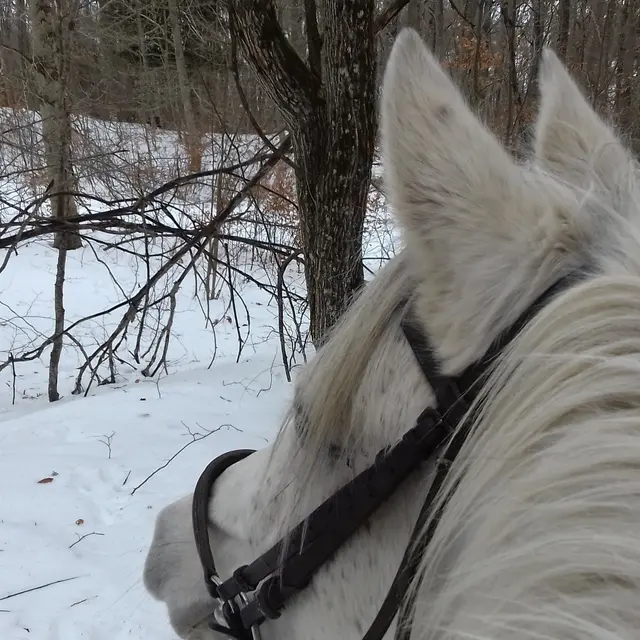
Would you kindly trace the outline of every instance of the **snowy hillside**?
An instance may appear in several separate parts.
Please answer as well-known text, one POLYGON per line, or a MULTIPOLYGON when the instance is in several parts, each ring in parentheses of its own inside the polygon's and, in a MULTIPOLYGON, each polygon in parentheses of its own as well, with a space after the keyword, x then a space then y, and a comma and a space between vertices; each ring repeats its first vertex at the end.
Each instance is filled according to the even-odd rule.
MULTIPOLYGON (((163 608, 149 598, 141 584, 141 570, 156 514, 162 506, 191 490, 199 473, 211 458, 230 448, 263 446, 274 434, 291 390, 279 364, 278 340, 273 332, 273 310, 266 305, 268 296, 254 289, 244 292, 252 320, 252 337, 240 361, 236 365, 237 339, 232 323, 222 322, 217 327, 217 352, 213 366, 207 368, 214 351, 212 337, 196 304, 189 305, 189 293, 175 323, 171 374, 153 380, 132 373, 124 381, 94 388, 87 397, 67 395, 57 403, 47 403, 45 361, 20 366, 16 386, 19 401, 12 407, 10 375, 3 376, 0 398, 0 618, 0 638, 51 640, 139 638, 173 639, 163 608), (205 440, 194 442, 132 495, 132 491, 188 442, 213 431, 205 440), (68 578, 73 580, 12 597, 13 593, 68 578)), ((20 254, 19 268, 2 273, 2 310, 25 315, 35 330, 48 330, 55 251, 33 244, 20 254)), ((100 266, 84 251, 70 256, 68 309, 71 314, 107 307, 111 300, 100 266)), ((68 395, 75 373, 72 351, 68 352, 61 378, 68 395)), ((225 310, 225 301, 217 301, 220 313, 225 310)), ((5 324, 1 337, 10 334, 5 324)))
MULTIPOLYGON (((48 349, 0 370, 0 637, 4 640, 119 640, 174 640, 164 609, 147 595, 141 581, 142 566, 158 509, 190 491, 208 460, 228 449, 242 447, 260 448, 273 438, 292 392, 283 368, 278 333, 278 312, 272 290, 255 284, 275 282, 273 266, 239 246, 232 250, 232 259, 248 275, 233 277, 238 313, 232 313, 229 289, 221 285, 218 299, 206 301, 196 278, 186 278, 176 296, 165 365, 152 376, 142 375, 169 309, 168 303, 154 308, 143 331, 133 323, 113 361, 115 375, 112 384, 98 384, 110 367, 103 363, 96 379, 85 375, 78 395, 72 395, 83 361, 117 327, 124 310, 101 313, 120 304, 145 282, 147 263, 119 248, 105 249, 97 232, 94 240, 68 256, 65 291, 66 324, 79 322, 63 352, 59 374, 60 402, 47 402, 48 349), (138 338, 141 357, 133 358, 138 338), (244 343, 239 358, 239 335, 244 343)), ((57 255, 49 237, 21 245, 0 274, 0 363, 33 349, 53 332, 53 294, 57 255)), ((180 147, 173 134, 124 125, 114 134, 106 124, 84 122, 91 143, 104 150, 109 132, 124 151, 110 157, 111 171, 96 179, 84 165, 80 186, 87 192, 115 198, 119 179, 141 163, 152 169, 145 174, 149 189, 180 169, 180 147)), ((43 188, 21 173, 29 162, 38 165, 38 145, 33 145, 33 158, 10 154, 11 144, 3 146, 1 221, 12 213, 7 203, 23 204, 43 188), (14 176, 8 168, 21 166, 14 176)), ((386 219, 375 218, 367 226, 368 267, 375 271, 392 248, 395 231, 386 219)), ((211 206, 212 189, 202 185, 183 194, 177 209, 195 217, 211 206)), ((303 294, 304 273, 292 266, 286 279, 298 294, 303 294)), ((233 233, 256 232, 255 224, 236 221, 233 233)), ((169 290, 175 270, 159 286, 160 292, 169 290)), ((208 167, 214 162, 214 153, 203 160, 208 167)), ((5 110, 2 119, 18 117, 5 110)), ((130 198, 138 195, 130 184, 130 198)))

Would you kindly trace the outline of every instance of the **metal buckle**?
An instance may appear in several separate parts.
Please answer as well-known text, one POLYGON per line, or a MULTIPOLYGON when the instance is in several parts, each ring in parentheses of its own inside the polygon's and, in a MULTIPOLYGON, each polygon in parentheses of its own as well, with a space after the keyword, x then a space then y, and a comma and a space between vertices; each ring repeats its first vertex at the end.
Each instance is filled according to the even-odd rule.
MULTIPOLYGON (((236 627, 245 628, 242 626, 239 606, 235 598, 225 601, 215 597, 216 606, 209 622, 211 628, 221 633, 225 633, 224 629, 228 630, 228 635, 233 638, 237 637, 236 627), (226 615, 228 610, 231 615, 226 615), (225 612, 225 606, 229 608, 225 612)), ((261 632, 258 625, 254 624, 246 631, 250 632, 252 640, 262 640, 261 632)), ((217 589, 222 583, 222 580, 216 575, 211 575, 211 581, 217 589)), ((238 597, 241 599, 243 607, 248 605, 250 601, 245 593, 241 593, 238 597)))
POLYGON ((219 625, 225 627, 229 624, 227 620, 223 610, 224 604, 222 601, 217 601, 214 611, 212 615, 213 620, 219 625))
MULTIPOLYGON (((262 640, 260 629, 258 624, 253 624, 250 628, 251 635, 253 640, 262 640)), ((239 597, 242 601, 244 606, 248 605, 250 601, 245 593, 240 593, 239 597)))

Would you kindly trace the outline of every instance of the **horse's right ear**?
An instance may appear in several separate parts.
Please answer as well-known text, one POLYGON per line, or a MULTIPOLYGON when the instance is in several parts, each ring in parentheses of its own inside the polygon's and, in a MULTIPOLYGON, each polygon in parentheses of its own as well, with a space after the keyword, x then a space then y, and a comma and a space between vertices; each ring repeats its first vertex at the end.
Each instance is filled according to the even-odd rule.
POLYGON ((539 82, 540 88, 540 106, 535 135, 535 158, 539 164, 576 186, 604 189, 613 195, 628 184, 630 173, 633 169, 633 160, 612 130, 593 110, 564 66, 551 50, 547 49, 543 53, 539 82))

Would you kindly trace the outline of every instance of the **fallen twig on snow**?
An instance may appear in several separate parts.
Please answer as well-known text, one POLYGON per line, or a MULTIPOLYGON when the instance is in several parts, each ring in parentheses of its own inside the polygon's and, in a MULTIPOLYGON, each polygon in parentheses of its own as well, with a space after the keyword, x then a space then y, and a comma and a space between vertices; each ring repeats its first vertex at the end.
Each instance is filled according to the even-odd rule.
POLYGON ((75 606, 96 598, 98 596, 91 596, 93 597, 88 597, 81 600, 75 602, 70 605, 69 608, 71 608, 75 606))
POLYGON ((81 576, 76 576, 67 578, 54 581, 30 588, 9 594, 0 598, 0 602, 17 596, 32 592, 43 589, 47 587, 66 582, 79 578, 81 576))
POLYGON ((102 536, 106 535, 103 533, 95 532, 91 532, 78 537, 78 540, 77 540, 68 547, 70 549, 76 545, 84 539, 90 536, 96 535, 97 536, 102 536))
POLYGON ((202 440, 224 428, 232 428, 241 431, 230 424, 225 424, 203 434, 201 433, 192 433, 184 422, 182 424, 187 428, 189 434, 193 438, 183 446, 167 460, 168 461, 156 469, 150 474, 138 485, 132 490, 130 495, 134 495, 138 489, 139 489, 151 479, 155 475, 160 471, 164 469, 181 453, 188 447, 194 443, 202 440))

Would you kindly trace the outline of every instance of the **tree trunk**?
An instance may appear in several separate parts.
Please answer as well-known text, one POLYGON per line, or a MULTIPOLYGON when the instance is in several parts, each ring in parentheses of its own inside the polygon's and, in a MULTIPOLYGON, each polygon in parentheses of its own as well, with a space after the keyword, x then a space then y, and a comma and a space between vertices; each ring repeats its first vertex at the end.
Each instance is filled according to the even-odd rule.
POLYGON ((292 135, 296 162, 296 189, 300 218, 301 237, 305 260, 305 272, 310 315, 311 338, 316 346, 321 345, 329 329, 338 319, 364 280, 362 257, 362 236, 373 153, 368 164, 355 158, 357 140, 349 136, 351 148, 335 140, 328 130, 330 123, 325 117, 308 122, 292 135), (307 171, 306 167, 332 169, 329 171, 307 171))
POLYGON ((516 119, 521 105, 517 72, 516 29, 516 20, 517 16, 518 0, 501 0, 501 11, 506 33, 506 40, 508 55, 508 62, 507 105, 507 111, 504 128, 504 141, 505 145, 510 146, 516 136, 515 132, 517 125, 516 119))
MULTIPOLYGON (((374 3, 369 0, 326 0, 322 51, 313 50, 309 58, 313 65, 322 60, 321 74, 306 64, 298 55, 285 36, 277 17, 273 0, 229 0, 231 32, 264 88, 278 105, 292 136, 296 165, 295 175, 310 313, 310 329, 313 342, 318 347, 364 281, 362 258, 362 236, 373 157, 376 127, 374 3)), ((306 6, 307 20, 311 9, 315 10, 315 3, 309 1, 306 6)), ((315 39, 309 38, 316 48, 321 45, 315 39)))
POLYGON ((532 88, 530 99, 531 102, 537 102, 538 98, 538 88, 539 72, 544 44, 545 4, 545 0, 533 0, 532 10, 533 12, 533 22, 532 26, 533 34, 533 58, 529 81, 532 88))
POLYGON ((626 0, 624 11, 624 30, 620 37, 621 47, 619 53, 619 62, 618 66, 619 74, 617 80, 616 109, 620 126, 625 133, 631 137, 631 146, 635 147, 634 139, 635 135, 634 125, 637 129, 636 115, 637 107, 632 100, 634 83, 639 81, 634 76, 635 58, 637 54, 637 31, 640 24, 638 17, 640 0, 626 0))
POLYGON ((58 387, 60 358, 63 350, 63 334, 65 318, 64 297, 64 291, 66 268, 66 261, 67 251, 64 247, 60 247, 58 253, 54 290, 54 328, 48 375, 48 398, 50 402, 54 402, 60 399, 58 387))
POLYGON ((185 60, 183 40, 180 25, 177 0, 169 0, 169 9, 179 88, 185 121, 185 146, 189 160, 188 170, 192 173, 199 172, 202 167, 202 143, 197 129, 187 69, 185 60))
POLYGON ((607 7, 607 12, 605 16, 605 0, 591 0, 591 10, 592 22, 589 33, 585 55, 585 72, 588 79, 588 85, 590 89, 592 105, 596 107, 601 89, 601 62, 605 48, 606 36, 610 22, 611 6, 607 7))
POLYGON ((558 13, 558 34, 556 46, 558 56, 562 61, 566 63, 567 51, 569 35, 571 3, 571 0, 559 0, 558 13))
MULTIPOLYGON (((212 300, 218 297, 216 292, 218 275, 219 239, 219 235, 217 232, 209 241, 207 260, 207 272, 205 282, 206 295, 208 300, 212 300)), ((223 208, 224 204, 224 200, 223 196, 226 190, 225 185, 228 177, 225 173, 220 173, 216 176, 215 187, 215 214, 217 215, 223 208)), ((224 148, 224 138, 221 150, 221 157, 220 164, 222 165, 225 157, 224 148)))
POLYGON ((406 11, 406 26, 410 27, 422 34, 423 20, 423 0, 409 0, 406 11))
MULTIPOLYGON (((444 0, 432 0, 433 22, 433 45, 434 53, 440 61, 444 61, 445 57, 445 41, 444 37, 445 33, 444 10, 444 0)), ((483 4, 485 0, 478 0, 478 2, 483 4)))
MULTIPOLYGON (((55 218, 62 219, 78 215, 74 197, 67 194, 76 188, 71 161, 71 143, 72 125, 68 104, 67 85, 70 73, 72 36, 76 6, 61 1, 58 5, 61 9, 57 11, 52 0, 31 0, 33 50, 35 85, 40 108, 46 167, 54 193, 59 194, 52 198, 52 213, 55 218)), ((82 244, 79 234, 66 231, 55 233, 54 247, 68 250, 80 248, 82 244)))
POLYGON ((630 108, 628 113, 628 117, 630 142, 632 150, 635 153, 636 157, 640 157, 640 46, 638 42, 640 29, 640 2, 635 0, 633 5, 634 9, 632 14, 633 28, 629 33, 630 38, 627 52, 628 58, 628 63, 631 69, 628 80, 629 88, 629 100, 630 108), (636 70, 634 74, 633 69, 634 64, 636 70))
POLYGON ((482 25, 484 20, 485 0, 478 0, 477 4, 474 29, 475 35, 475 45, 473 66, 472 73, 472 89, 470 99, 476 109, 480 101, 481 94, 480 85, 480 70, 481 54, 483 38, 483 32, 482 25))

